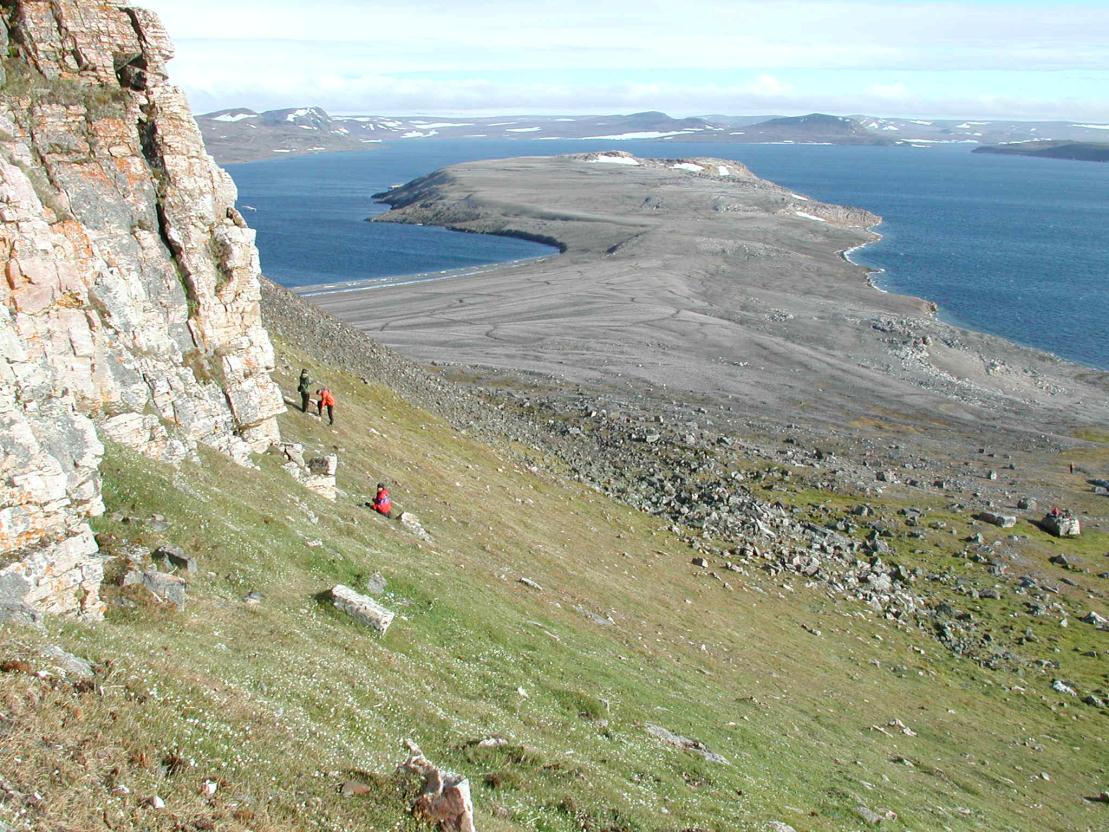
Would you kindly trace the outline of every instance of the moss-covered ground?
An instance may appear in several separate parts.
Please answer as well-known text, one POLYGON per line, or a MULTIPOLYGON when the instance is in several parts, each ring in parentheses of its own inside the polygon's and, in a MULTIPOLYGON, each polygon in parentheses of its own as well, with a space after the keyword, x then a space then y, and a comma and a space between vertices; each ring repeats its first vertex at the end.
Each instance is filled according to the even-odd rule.
MULTIPOLYGON (((171 610, 132 594, 99 624, 50 621, 44 631, 10 626, 2 631, 0 660, 28 663, 0 676, 0 817, 17 828, 52 830, 415 829, 404 788, 391 778, 409 737, 435 762, 470 778, 480 830, 760 830, 776 819, 804 832, 868 829, 855 807, 897 813, 883 828, 914 830, 1096 830, 1109 825, 1109 806, 1088 800, 1109 786, 1105 713, 1050 691, 1051 670, 1026 677, 983 669, 915 629, 895 625, 793 579, 729 574, 730 589, 690 564, 690 551, 657 520, 465 438, 384 388, 333 371, 312 358, 282 348, 280 382, 291 393, 300 365, 328 383, 339 398, 335 430, 294 410, 282 417, 283 435, 315 452, 338 453, 340 497, 334 505, 301 489, 266 455, 250 471, 212 454, 174 470, 113 446, 104 464, 107 514, 95 523, 107 551, 172 542, 199 559, 184 610, 171 610), (364 591, 375 572, 388 582, 381 601, 399 614, 384 638, 339 614, 318 596, 337 582, 364 591), (364 507, 379 479, 389 481, 399 509, 416 513, 432 538, 425 542, 364 507), (49 642, 100 664, 94 682, 73 684, 50 674, 38 651, 49 642), (664 744, 646 731, 650 724, 696 739, 729 762, 714 763, 664 744), (349 779, 369 784, 369 794, 343 798, 338 788, 349 779), (163 514, 170 528, 156 533, 146 519, 163 514), (494 735, 508 741, 495 749, 475 745, 494 735), (166 801, 164 810, 143 805, 154 794, 166 801)), ((1073 620, 1068 629, 1044 622, 1041 650, 1090 685, 1105 684, 1105 635, 1073 620)), ((952 557, 953 541, 979 528, 936 505, 927 520, 948 523, 893 557, 930 559, 982 581, 982 566, 952 557)), ((998 600, 968 600, 976 615, 1014 621, 1022 601, 1008 593, 998 600)), ((835 494, 794 490, 773 495, 812 508, 837 504, 835 494)), ((1092 558, 1108 545, 1102 534, 1067 546, 1092 558)), ((1036 538, 1045 557, 1056 543, 1036 538)))

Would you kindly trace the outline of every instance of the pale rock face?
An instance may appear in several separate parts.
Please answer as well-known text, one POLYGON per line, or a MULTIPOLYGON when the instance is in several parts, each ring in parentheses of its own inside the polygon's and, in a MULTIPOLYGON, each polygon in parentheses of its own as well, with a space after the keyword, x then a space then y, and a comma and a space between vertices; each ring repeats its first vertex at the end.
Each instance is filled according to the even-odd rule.
POLYGON ((1042 525, 1048 532, 1058 537, 1076 537, 1081 535, 1081 524, 1078 518, 1068 514, 1060 515, 1056 515, 1048 514, 1043 518, 1042 525))
POLYGON ((42 611, 99 615, 99 562, 87 519, 101 511, 98 465, 103 451, 93 425, 106 437, 167 463, 194 457, 200 443, 243 462, 280 439, 275 418, 285 407, 271 375, 275 353, 260 318, 259 262, 253 233, 234 209, 236 194, 232 181, 208 156, 181 91, 167 82, 165 67, 173 49, 156 15, 113 2, 87 3, 76 0, 16 0, 0 8, 0 43, 16 48, 6 71, 21 74, 0 103, 0 356, 0 613, 18 609, 29 618, 42 611))
POLYGON ((297 480, 309 490, 331 501, 336 501, 338 492, 337 483, 338 458, 335 454, 305 460, 303 446, 295 443, 274 442, 267 451, 284 459, 283 469, 292 477, 297 480))
POLYGON ((443 832, 475 832, 473 804, 468 780, 456 774, 440 769, 429 761, 414 742, 406 739, 405 744, 410 752, 409 758, 400 766, 400 770, 410 772, 420 777, 423 782, 421 793, 412 807, 412 812, 415 817, 429 823, 433 823, 443 832))
POLYGON ((344 585, 336 585, 330 591, 331 600, 335 607, 351 616, 356 620, 375 629, 384 635, 396 615, 372 599, 344 585))
POLYGON ((336 478, 338 463, 337 455, 330 455, 325 457, 314 458, 307 461, 305 470, 300 478, 305 487, 328 500, 334 501, 337 497, 337 487, 336 478))

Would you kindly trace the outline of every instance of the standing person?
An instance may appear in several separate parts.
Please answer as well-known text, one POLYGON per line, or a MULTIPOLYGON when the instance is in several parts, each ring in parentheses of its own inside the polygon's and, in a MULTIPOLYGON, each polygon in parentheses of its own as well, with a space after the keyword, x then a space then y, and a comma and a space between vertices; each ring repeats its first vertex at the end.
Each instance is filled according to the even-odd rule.
POLYGON ((387 489, 384 483, 378 483, 377 489, 377 493, 372 502, 372 508, 379 513, 387 517, 391 517, 392 503, 391 498, 387 489))
POLYGON ((330 426, 334 424, 334 412, 335 400, 331 392, 326 386, 317 391, 318 399, 317 403, 318 415, 322 418, 324 408, 327 409, 330 426))
POLYGON ((306 368, 302 368, 297 389, 301 399, 302 412, 307 413, 310 401, 311 382, 306 368))

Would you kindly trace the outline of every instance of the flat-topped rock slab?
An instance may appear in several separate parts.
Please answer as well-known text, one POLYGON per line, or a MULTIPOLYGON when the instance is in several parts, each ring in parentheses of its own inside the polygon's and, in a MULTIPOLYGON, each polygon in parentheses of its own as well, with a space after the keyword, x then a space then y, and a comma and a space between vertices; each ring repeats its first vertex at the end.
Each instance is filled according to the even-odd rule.
POLYGON ((395 614, 371 598, 356 591, 346 585, 335 585, 329 592, 329 596, 335 608, 344 612, 359 622, 374 629, 384 635, 394 619, 395 614))

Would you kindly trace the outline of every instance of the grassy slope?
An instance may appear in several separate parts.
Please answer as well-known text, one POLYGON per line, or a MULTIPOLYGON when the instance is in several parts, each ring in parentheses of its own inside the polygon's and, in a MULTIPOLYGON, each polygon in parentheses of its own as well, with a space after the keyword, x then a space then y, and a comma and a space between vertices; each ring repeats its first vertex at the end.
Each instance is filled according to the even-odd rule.
MULTIPOLYGON (((865 828, 852 808, 894 809, 904 829, 1074 830, 1104 828, 1107 808, 1082 799, 1106 787, 1105 717, 1049 692, 1050 676, 1027 680, 986 672, 946 654, 935 642, 870 618, 791 581, 727 574, 731 590, 689 564, 690 553, 656 521, 584 489, 524 469, 511 459, 469 441, 393 395, 283 348, 283 361, 328 379, 340 402, 335 433, 296 412, 283 416, 283 434, 316 450, 339 449, 341 499, 333 506, 298 488, 266 457, 259 471, 242 470, 213 455, 175 471, 113 447, 104 465, 108 507, 139 518, 161 512, 173 526, 159 535, 138 524, 100 520, 102 534, 152 545, 168 539, 195 554, 202 565, 183 613, 150 608, 117 611, 101 626, 51 622, 46 634, 13 627, 3 631, 0 658, 27 658, 37 669, 36 648, 48 641, 111 666, 99 673, 97 690, 84 690, 19 673, 0 674, 0 773, 11 788, 44 796, 24 817, 29 829, 409 829, 404 796, 384 778, 403 757, 401 738, 416 739, 431 759, 472 778, 479 830, 760 829, 775 818, 804 831, 865 828), (381 639, 314 598, 338 581, 361 589, 375 571, 389 579, 386 603, 401 614, 381 639), (378 479, 391 480, 399 506, 417 513, 435 540, 426 544, 360 506, 378 479), (731 761, 726 767, 665 746, 643 731, 647 722, 699 739, 731 761), (369 797, 340 798, 336 787, 361 772, 375 785, 369 797), (492 734, 511 741, 499 750, 466 746, 492 734), (157 792, 168 804, 162 813, 139 807, 142 799, 157 792), (871 729, 901 719, 917 736, 871 729), (574 608, 611 615, 613 626, 599 626, 574 608), (220 784, 212 800, 197 793, 209 777, 220 784), (240 601, 252 589, 265 594, 258 608, 240 601), (524 575, 545 587, 539 592, 516 582, 524 575)), ((15 801, 7 800, 0 816, 15 822, 15 801)), ((279 378, 287 391, 296 386, 290 370, 279 378)), ((1073 639, 1095 639, 1075 626, 1073 639)))

